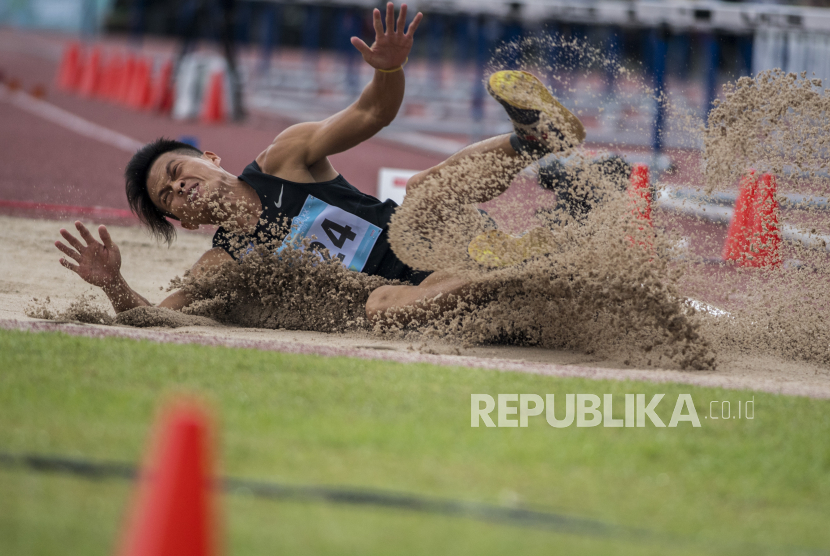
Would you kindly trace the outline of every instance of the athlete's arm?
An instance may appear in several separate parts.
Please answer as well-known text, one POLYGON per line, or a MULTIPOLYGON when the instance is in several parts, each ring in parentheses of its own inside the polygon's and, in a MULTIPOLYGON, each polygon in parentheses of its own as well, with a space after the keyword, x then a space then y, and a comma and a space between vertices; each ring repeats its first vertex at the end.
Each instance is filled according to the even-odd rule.
POLYGON ((373 79, 366 87, 357 101, 347 108, 323 121, 299 124, 286 129, 262 155, 258 161, 265 172, 283 175, 287 167, 299 162, 306 168, 313 167, 330 155, 345 151, 368 139, 393 121, 403 100, 405 85, 404 72, 400 70, 389 73, 380 70, 390 70, 401 67, 406 61, 412 46, 414 34, 423 16, 419 12, 404 33, 407 5, 402 3, 396 26, 393 3, 388 2, 386 12, 386 28, 385 32, 379 9, 375 9, 373 15, 376 38, 371 47, 357 37, 352 37, 351 42, 361 53, 365 61, 376 70, 373 79))
MULTIPOLYGON (((132 289, 120 273, 121 257, 119 249, 112 239, 105 226, 101 225, 98 229, 101 241, 96 240, 89 230, 80 222, 75 222, 75 226, 86 245, 64 228, 59 231, 70 247, 59 241, 55 242, 56 247, 65 254, 75 260, 77 264, 71 263, 64 258, 60 258, 61 265, 73 271, 88 283, 101 288, 108 297, 117 313, 137 307, 152 305, 148 300, 132 289)), ((207 268, 221 264, 232 259, 222 248, 213 248, 205 253, 194 266, 191 271, 197 274, 207 268)), ((183 292, 177 291, 164 299, 158 306, 179 310, 188 305, 190 301, 183 292)))

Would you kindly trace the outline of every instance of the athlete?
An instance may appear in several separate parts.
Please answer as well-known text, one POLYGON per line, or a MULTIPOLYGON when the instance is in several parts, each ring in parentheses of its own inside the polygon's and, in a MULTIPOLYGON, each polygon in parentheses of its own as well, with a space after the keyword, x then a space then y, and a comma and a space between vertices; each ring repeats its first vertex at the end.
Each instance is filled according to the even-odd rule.
MULTIPOLYGON (((334 169, 327 156, 345 151, 370 138, 394 120, 404 96, 404 70, 415 32, 423 16, 418 12, 405 32, 407 6, 403 3, 396 21, 392 2, 386 5, 385 30, 379 9, 372 14, 376 36, 371 47, 355 36, 350 41, 375 70, 373 78, 354 104, 325 120, 295 125, 284 130, 238 177, 222 168, 218 154, 162 138, 139 149, 125 170, 127 197, 132 210, 157 237, 171 241, 175 230, 168 219, 178 220, 183 228, 193 230, 202 225, 219 225, 211 248, 195 264, 191 273, 196 274, 240 258, 258 242, 278 240, 285 245, 305 245, 337 258, 351 270, 403 281, 411 285, 382 286, 371 293, 365 308, 369 319, 396 314, 396 310, 427 305, 465 292, 469 280, 444 271, 420 272, 405 265, 389 247, 388 226, 397 204, 361 193, 334 169), (290 221, 289 231, 277 224, 290 221)), ((515 131, 471 145, 437 166, 413 176, 406 185, 409 192, 424 186, 430 176, 476 153, 498 153, 503 157, 531 156, 536 159, 551 151, 546 140, 551 133, 562 139, 562 144, 577 144, 585 138, 584 128, 577 118, 555 100, 541 82, 529 73, 505 70, 489 76, 487 90, 506 109, 515 131)), ((63 229, 59 230, 67 245, 58 240, 54 245, 75 263, 61 257, 60 263, 91 284, 102 288, 117 312, 151 304, 129 286, 120 273, 120 253, 104 226, 99 227, 100 242, 79 222, 74 223, 82 239, 63 229)), ((192 301, 181 289, 164 299, 159 306, 180 311, 192 301)))

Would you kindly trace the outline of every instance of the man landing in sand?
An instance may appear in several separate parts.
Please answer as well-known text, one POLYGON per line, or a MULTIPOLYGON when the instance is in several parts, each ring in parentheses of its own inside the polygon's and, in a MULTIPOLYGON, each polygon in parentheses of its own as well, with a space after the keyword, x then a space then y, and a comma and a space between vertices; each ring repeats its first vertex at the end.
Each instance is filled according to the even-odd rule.
MULTIPOLYGON (((383 286, 373 291, 365 307, 369 319, 463 292, 469 281, 444 271, 420 272, 405 265, 390 248, 387 229, 397 205, 390 200, 382 202, 355 189, 334 169, 327 157, 347 150, 370 138, 395 119, 404 95, 404 69, 422 14, 418 13, 405 33, 406 5, 402 5, 396 22, 392 2, 387 7, 385 31, 380 10, 374 10, 375 43, 370 47, 355 36, 350 40, 376 72, 356 103, 326 120, 295 125, 282 132, 238 177, 221 168, 219 155, 162 138, 138 150, 125 171, 127 194, 131 208, 156 236, 171 241, 175 230, 167 218, 178 220, 184 229, 196 229, 201 225, 221 225, 213 239, 213 245, 191 269, 195 275, 243 256, 255 243, 275 240, 294 245, 301 243, 338 259, 350 270, 405 281, 413 285, 383 286), (290 231, 286 233, 281 223, 290 222, 290 231)), ((516 131, 469 146, 437 166, 413 176, 407 184, 408 192, 423 186, 430 176, 475 154, 492 153, 509 158, 538 158, 550 152, 550 137, 563 148, 583 141, 585 133, 580 121, 555 100, 540 81, 526 72, 504 71, 489 76, 487 91, 505 107, 516 131)), ((151 304, 129 286, 120 273, 120 254, 104 226, 99 227, 100 243, 80 222, 75 222, 83 242, 66 230, 59 231, 69 246, 59 241, 55 245, 78 264, 62 258, 61 264, 105 291, 117 312, 151 304)), ((179 311, 191 302, 183 291, 176 291, 158 305, 179 311)), ((491 192, 493 198, 507 188, 491 192)))

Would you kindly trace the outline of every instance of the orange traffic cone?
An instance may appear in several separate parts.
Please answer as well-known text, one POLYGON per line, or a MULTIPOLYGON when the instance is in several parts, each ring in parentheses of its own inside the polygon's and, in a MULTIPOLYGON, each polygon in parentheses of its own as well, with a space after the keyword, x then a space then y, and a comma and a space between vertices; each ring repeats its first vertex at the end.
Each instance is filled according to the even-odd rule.
POLYGON ((136 68, 136 60, 134 56, 129 55, 120 74, 118 87, 113 98, 116 103, 126 104, 131 88, 131 84, 136 68))
POLYGON ((195 406, 177 405, 166 415, 158 432, 159 436, 150 460, 142 471, 136 504, 119 552, 119 556, 215 556, 217 552, 216 520, 213 491, 214 487, 208 421, 204 412, 195 406))
POLYGON ((172 82, 166 89, 165 92, 157 109, 160 114, 168 115, 171 114, 175 100, 175 86, 172 82))
POLYGON ((633 165, 630 177, 630 185, 628 191, 629 196, 633 199, 637 206, 636 211, 636 216, 638 220, 644 221, 651 225, 652 198, 649 180, 649 167, 645 164, 637 163, 633 165))
POLYGON ((733 218, 729 226, 722 256, 724 260, 735 261, 739 266, 752 267, 766 267, 779 268, 783 262, 781 250, 781 237, 779 229, 779 205, 775 195, 777 186, 774 176, 764 173, 760 179, 756 178, 754 169, 742 178, 733 218))
POLYGON ((107 99, 112 102, 119 102, 121 97, 120 97, 127 71, 127 61, 118 56, 113 63, 111 80, 108 88, 107 99))
POLYGON ((777 184, 774 176, 767 174, 763 174, 756 184, 755 193, 754 212, 752 222, 752 234, 749 244, 749 250, 752 256, 747 262, 747 266, 778 268, 784 263, 781 248, 782 239, 779 228, 779 216, 780 208, 776 196, 777 184))
POLYGON ((126 103, 130 107, 139 110, 141 110, 149 106, 151 90, 150 79, 150 63, 145 59, 137 59, 134 72, 130 85, 130 89, 126 103))
POLYGON ((204 98, 201 115, 201 120, 205 123, 220 123, 225 119, 223 86, 224 88, 224 72, 216 71, 211 76, 207 93, 204 98))
POLYGON ((172 102, 173 98, 172 91, 172 78, 173 64, 172 60, 168 60, 162 66, 152 87, 149 103, 149 108, 164 113, 168 113, 172 108, 172 102))
POLYGON ((111 66, 112 58, 108 58, 102 63, 101 74, 97 89, 94 94, 98 98, 106 98, 106 92, 110 85, 111 77, 111 66))
MULTIPOLYGON (((632 211, 636 219, 647 226, 643 225, 637 226, 640 232, 639 237, 644 237, 651 233, 652 223, 652 200, 651 189, 649 181, 649 167, 645 164, 637 163, 632 166, 630 178, 630 184, 627 192, 631 203, 634 207, 632 211), (642 232, 648 228, 648 232, 644 233, 642 232)), ((653 244, 647 239, 643 240, 641 239, 637 243, 650 249, 653 244)), ((633 245, 635 242, 634 238, 628 237, 629 240, 633 245)))
POLYGON ((97 95, 99 98, 106 99, 110 99, 116 84, 117 74, 122 63, 118 54, 111 55, 103 66, 102 75, 97 95))
POLYGON ((78 91, 82 96, 89 97, 95 95, 99 87, 101 76, 101 53, 99 47, 94 47, 84 65, 80 80, 78 87, 78 91))
POLYGON ((749 250, 749 237, 752 231, 754 214, 753 206, 755 201, 755 192, 757 185, 757 181, 755 177, 755 170, 750 170, 741 179, 738 196, 736 200, 733 217, 728 228, 727 235, 722 254, 723 259, 729 261, 735 261, 743 265, 749 250))
POLYGON ((60 89, 67 91, 73 90, 77 87, 79 80, 81 68, 80 59, 80 44, 76 42, 70 42, 67 46, 63 53, 57 77, 57 84, 60 89))
POLYGON ((746 263, 749 247, 749 239, 753 229, 754 211, 757 183, 754 169, 751 169, 742 177, 732 219, 727 230, 727 235, 722 254, 722 258, 727 261, 734 261, 743 267, 746 263))

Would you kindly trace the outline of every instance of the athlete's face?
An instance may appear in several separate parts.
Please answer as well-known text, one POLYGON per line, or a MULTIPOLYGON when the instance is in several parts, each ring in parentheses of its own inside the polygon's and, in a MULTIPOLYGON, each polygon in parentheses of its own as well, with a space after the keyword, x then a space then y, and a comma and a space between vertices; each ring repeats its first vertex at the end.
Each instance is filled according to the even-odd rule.
POLYGON ((210 223, 209 201, 216 200, 221 193, 223 183, 227 181, 228 174, 221 168, 219 157, 211 152, 206 152, 200 157, 174 152, 167 152, 157 158, 152 165, 148 177, 148 193, 152 201, 159 209, 174 216, 180 220, 183 227, 193 230, 201 224, 210 223))

